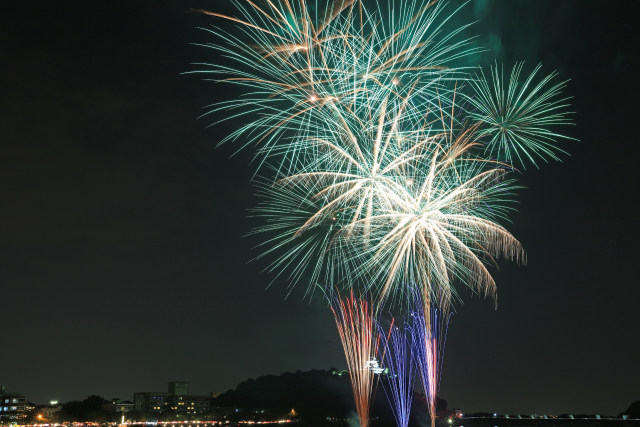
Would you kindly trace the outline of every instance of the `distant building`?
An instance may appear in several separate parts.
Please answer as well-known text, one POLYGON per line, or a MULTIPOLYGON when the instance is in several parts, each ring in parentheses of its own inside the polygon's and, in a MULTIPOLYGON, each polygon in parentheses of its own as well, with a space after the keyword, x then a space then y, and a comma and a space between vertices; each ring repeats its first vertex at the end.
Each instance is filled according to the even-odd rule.
POLYGON ((173 413, 183 415, 195 415, 209 412, 211 408, 211 396, 201 395, 189 395, 189 383, 184 381, 168 382, 168 392, 140 392, 134 393, 134 407, 136 411, 147 413, 155 413, 159 414, 165 412, 173 413))
POLYGON ((449 411, 449 416, 455 418, 461 418, 463 415, 463 413, 461 409, 458 409, 454 408, 449 411))
POLYGON ((0 390, 0 420, 13 420, 25 418, 27 411, 27 403, 25 394, 7 392, 4 386, 0 390))
POLYGON ((153 412, 161 413, 165 408, 166 404, 169 394, 165 392, 138 392, 134 394, 134 406, 135 410, 140 412, 147 413, 155 413, 153 412))
POLYGON ((61 406, 59 405, 48 405, 40 408, 39 411, 43 416, 45 419, 49 419, 55 416, 61 410, 61 406))
POLYGON ((103 409, 108 412, 125 413, 133 410, 135 406, 133 402, 127 401, 122 401, 117 398, 115 398, 103 405, 103 409))

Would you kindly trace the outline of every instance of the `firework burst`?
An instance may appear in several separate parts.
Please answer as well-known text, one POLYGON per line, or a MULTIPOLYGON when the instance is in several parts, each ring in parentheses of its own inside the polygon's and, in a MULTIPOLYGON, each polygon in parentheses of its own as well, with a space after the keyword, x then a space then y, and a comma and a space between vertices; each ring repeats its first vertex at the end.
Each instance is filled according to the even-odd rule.
POLYGON ((214 81, 239 86, 244 95, 211 106, 206 114, 223 116, 221 120, 240 119, 245 123, 223 141, 242 139, 242 146, 255 145, 263 200, 256 214, 267 220, 255 233, 267 235, 262 255, 276 256, 269 269, 292 284, 307 283, 308 289, 340 287, 364 289, 382 300, 400 295, 406 283, 422 283, 445 309, 456 296, 456 282, 482 294, 495 297, 496 285, 487 267, 501 257, 524 262, 524 253, 518 241, 504 227, 515 187, 513 163, 558 157, 555 140, 562 137, 551 128, 568 123, 565 98, 559 97, 565 83, 553 83, 554 74, 535 82, 539 67, 522 81, 522 64, 517 64, 506 87, 498 67, 492 68, 489 80, 480 69, 474 78, 454 66, 455 60, 477 51, 462 34, 468 26, 450 27, 456 12, 443 1, 392 0, 383 12, 380 5, 368 9, 362 0, 315 1, 270 0, 264 3, 237 0, 237 16, 204 11, 233 26, 233 30, 216 27, 204 29, 217 38, 215 43, 202 44, 226 57, 221 64, 200 64, 200 73, 214 81), (456 96, 463 98, 463 108, 456 108, 456 96))
POLYGON ((568 98, 562 96, 562 92, 566 85, 567 81, 555 82, 558 73, 554 72, 537 80, 542 65, 537 65, 528 77, 522 78, 524 63, 520 62, 514 66, 507 85, 503 68, 497 66, 491 67, 488 78, 481 69, 476 76, 468 80, 473 92, 466 97, 471 105, 469 111, 470 119, 480 124, 479 138, 484 141, 485 155, 510 163, 516 163, 524 167, 530 162, 537 167, 536 160, 559 160, 558 154, 567 154, 556 145, 559 139, 572 140, 553 129, 571 124, 568 108, 568 98))
MULTIPOLYGON (((309 1, 303 0, 232 0, 238 11, 234 16, 203 11, 230 26, 204 28, 217 41, 204 45, 222 56, 220 63, 200 63, 198 73, 214 82, 239 87, 243 95, 209 106, 204 116, 244 122, 221 142, 238 141, 239 148, 254 146, 261 204, 253 213, 264 221, 254 233, 265 237, 258 258, 273 257, 268 269, 292 286, 304 282, 308 290, 349 289, 350 299, 331 298, 334 315, 347 360, 361 426, 367 426, 374 378, 367 365, 375 356, 379 344, 374 325, 375 304, 354 297, 354 289, 372 296, 378 305, 391 300, 412 313, 411 343, 433 422, 448 313, 460 286, 495 299, 497 287, 489 269, 500 257, 524 263, 526 255, 517 239, 504 227, 513 206, 516 167, 559 158, 563 151, 556 142, 566 138, 556 128, 570 123, 563 82, 556 82, 556 73, 538 79, 540 66, 523 78, 521 62, 515 66, 506 85, 502 68, 492 67, 488 79, 481 68, 474 75, 454 66, 457 59, 478 51, 463 34, 468 26, 452 27, 452 17, 459 11, 443 1, 389 0, 384 11, 378 2, 369 9, 362 0, 309 1)), ((392 328, 384 349, 396 360, 407 359, 406 338, 392 328)), ((395 383, 396 415, 403 426, 406 420, 408 383, 395 383)), ((396 365, 397 372, 411 365, 396 365)))

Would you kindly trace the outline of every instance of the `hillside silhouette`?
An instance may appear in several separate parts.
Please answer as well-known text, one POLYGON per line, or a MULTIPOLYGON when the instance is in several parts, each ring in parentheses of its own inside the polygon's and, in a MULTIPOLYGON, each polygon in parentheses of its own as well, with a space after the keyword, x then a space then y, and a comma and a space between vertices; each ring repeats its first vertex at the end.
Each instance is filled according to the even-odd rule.
MULTIPOLYGON (((347 423, 350 418, 352 422, 357 418, 351 386, 348 374, 343 371, 331 370, 319 370, 288 372, 278 375, 267 375, 244 381, 235 389, 222 394, 213 401, 214 406, 230 408, 228 412, 239 419, 246 419, 250 415, 257 419, 275 419, 290 415, 292 408, 295 412, 295 417, 306 423, 326 424, 329 417, 331 421, 347 423)), ((373 422, 380 424, 393 424, 393 416, 381 384, 377 386, 371 412, 373 422)), ((414 418, 424 418, 427 412, 423 397, 415 394, 412 414, 414 418)), ((446 410, 446 401, 440 400, 439 405, 446 410)))

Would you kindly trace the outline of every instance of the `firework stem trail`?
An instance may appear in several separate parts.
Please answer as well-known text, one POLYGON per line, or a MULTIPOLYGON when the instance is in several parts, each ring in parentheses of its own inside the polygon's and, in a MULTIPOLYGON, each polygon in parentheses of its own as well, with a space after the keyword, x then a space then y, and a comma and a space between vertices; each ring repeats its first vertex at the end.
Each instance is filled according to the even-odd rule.
POLYGON ((355 403, 361 427, 368 427, 371 401, 376 379, 374 372, 370 367, 370 361, 375 360, 378 350, 379 338, 376 330, 374 306, 367 299, 355 297, 352 291, 350 296, 344 299, 338 294, 333 298, 331 307, 345 355, 354 396, 355 403))

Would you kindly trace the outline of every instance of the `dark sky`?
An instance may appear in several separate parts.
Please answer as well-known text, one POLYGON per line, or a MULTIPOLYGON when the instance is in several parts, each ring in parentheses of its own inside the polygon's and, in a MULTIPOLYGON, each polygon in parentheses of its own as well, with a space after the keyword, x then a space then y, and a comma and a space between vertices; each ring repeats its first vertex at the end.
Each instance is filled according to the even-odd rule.
MULTIPOLYGON (((196 120, 204 105, 225 98, 218 87, 180 74, 193 68, 189 63, 214 59, 211 53, 187 44, 211 39, 193 27, 209 23, 212 18, 186 12, 191 8, 229 10, 228 2, 209 0, 134 0, 114 2, 4 2, 0 9, 0 307, 0 383, 37 401, 79 399, 91 394, 131 399, 134 391, 163 390, 171 379, 190 380, 194 392, 224 391, 261 374, 345 366, 332 318, 321 300, 303 301, 300 291, 286 300, 283 283, 264 290, 270 279, 259 262, 249 263, 254 242, 242 236, 253 226, 245 211, 255 203, 250 184, 250 152, 229 159, 234 147, 213 148, 230 127, 205 128, 209 122, 196 120)), ((631 68, 638 44, 636 1, 544 0, 475 0, 464 10, 463 20, 482 20, 473 28, 494 51, 481 60, 544 62, 545 70, 558 69, 563 78, 570 78, 577 126, 570 133, 582 142, 570 144, 571 157, 523 175, 519 209, 510 228, 528 250, 528 266, 519 267, 503 262, 495 276, 499 286, 499 309, 494 311, 491 302, 469 297, 450 325, 441 392, 452 407, 512 413, 619 413, 640 396, 637 272, 639 232, 636 202, 638 195, 637 68, 631 68)))

